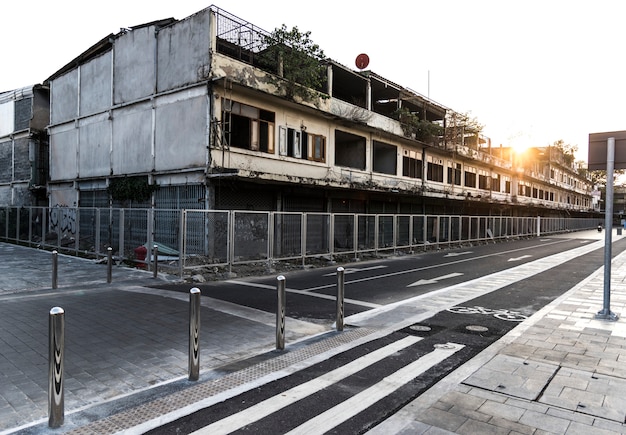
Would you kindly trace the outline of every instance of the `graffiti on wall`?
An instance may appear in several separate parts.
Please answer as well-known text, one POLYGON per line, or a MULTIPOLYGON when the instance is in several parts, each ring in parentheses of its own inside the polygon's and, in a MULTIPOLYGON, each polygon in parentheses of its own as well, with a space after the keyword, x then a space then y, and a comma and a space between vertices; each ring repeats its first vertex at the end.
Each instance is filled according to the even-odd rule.
POLYGON ((66 206, 57 205, 57 206, 50 208, 49 215, 51 229, 58 232, 75 234, 76 230, 77 210, 74 208, 70 208, 66 206))

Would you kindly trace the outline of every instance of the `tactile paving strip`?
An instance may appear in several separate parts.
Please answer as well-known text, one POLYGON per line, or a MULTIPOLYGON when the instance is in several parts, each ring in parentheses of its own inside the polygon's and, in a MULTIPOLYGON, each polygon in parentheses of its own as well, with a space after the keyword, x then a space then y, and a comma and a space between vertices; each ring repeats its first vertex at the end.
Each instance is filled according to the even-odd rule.
POLYGON ((267 375, 277 372, 321 354, 334 350, 338 353, 341 346, 379 332, 368 328, 357 328, 325 339, 241 370, 228 374, 218 379, 210 380, 133 408, 129 408, 109 417, 96 421, 72 430, 65 433, 80 435, 87 434, 107 434, 119 432, 139 425, 167 414, 191 405, 205 399, 252 382, 267 375))

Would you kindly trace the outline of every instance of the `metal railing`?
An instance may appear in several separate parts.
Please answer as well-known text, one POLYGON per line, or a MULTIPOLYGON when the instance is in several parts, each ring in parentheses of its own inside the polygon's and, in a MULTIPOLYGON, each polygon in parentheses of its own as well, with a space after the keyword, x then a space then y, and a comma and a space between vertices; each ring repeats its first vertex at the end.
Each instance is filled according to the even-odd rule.
POLYGON ((279 261, 297 261, 302 263, 315 258, 334 258, 338 256, 357 258, 388 253, 411 252, 475 242, 494 241, 508 238, 527 237, 597 228, 598 218, 554 218, 532 217, 441 215, 316 213, 201 210, 188 210, 40 207, 0 207, 0 240, 76 255, 105 259, 111 250, 115 261, 153 267, 156 259, 152 254, 154 246, 158 247, 158 268, 170 268, 182 276, 187 271, 210 266, 230 267, 240 264, 279 261))

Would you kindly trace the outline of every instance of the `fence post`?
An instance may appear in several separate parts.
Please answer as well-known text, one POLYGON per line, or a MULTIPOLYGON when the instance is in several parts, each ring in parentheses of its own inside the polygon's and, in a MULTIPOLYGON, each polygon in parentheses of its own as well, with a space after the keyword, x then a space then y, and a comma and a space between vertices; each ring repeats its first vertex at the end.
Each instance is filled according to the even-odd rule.
POLYGON ((65 331, 64 310, 59 307, 55 307, 50 310, 49 317, 49 360, 48 383, 48 402, 49 420, 48 425, 52 428, 59 428, 64 422, 64 391, 63 387, 64 367, 64 337, 65 331))
POLYGON ((337 289, 336 312, 336 327, 337 331, 343 331, 344 327, 344 287, 345 281, 344 272, 345 272, 343 267, 337 267, 337 289))
POLYGON ((58 283, 58 254, 56 250, 55 250, 53 251, 52 252, 52 289, 57 289, 58 283))
POLYGON ((111 283, 112 281, 112 248, 108 246, 107 251, 107 283, 111 283))
POLYGON ((199 345, 201 295, 201 291, 197 288, 193 288, 190 290, 189 321, 189 348, 188 373, 190 381, 195 381, 199 379, 200 352, 199 345))
POLYGON ((285 293, 286 295, 285 286, 285 277, 281 275, 277 277, 277 284, 278 302, 276 320, 276 348, 283 351, 285 343, 285 312, 286 302, 285 293))
POLYGON ((156 280, 158 273, 158 246, 155 244, 153 247, 153 278, 155 278, 156 280))

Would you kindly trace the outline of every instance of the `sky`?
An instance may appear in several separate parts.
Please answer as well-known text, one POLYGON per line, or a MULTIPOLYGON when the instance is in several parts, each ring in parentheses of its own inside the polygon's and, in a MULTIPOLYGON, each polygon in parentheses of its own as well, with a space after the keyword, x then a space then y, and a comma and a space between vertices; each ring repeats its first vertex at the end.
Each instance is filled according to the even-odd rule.
POLYGON ((0 92, 40 83, 102 38, 123 28, 171 17, 182 19, 212 4, 267 31, 283 26, 311 32, 310 38, 333 60, 356 70, 355 58, 365 52, 370 58, 369 70, 457 112, 468 114, 484 126, 484 134, 491 139, 493 145, 522 147, 545 146, 560 140, 578 148, 577 159, 586 160, 589 133, 626 130, 626 75, 624 18, 626 14, 626 0, 428 0, 369 2, 317 0, 312 2, 240 0, 211 3, 197 0, 110 0, 98 2, 66 0, 23 0, 2 3, 0 33, 3 63, 0 73, 0 92))

